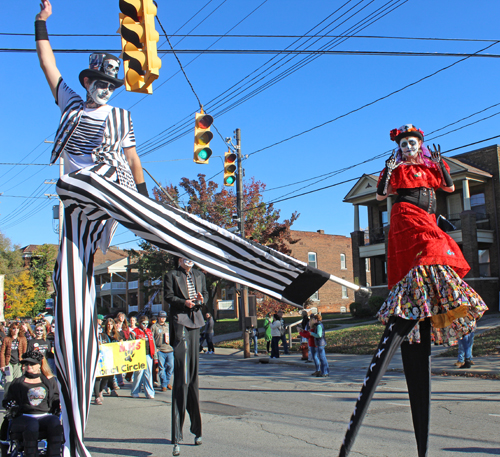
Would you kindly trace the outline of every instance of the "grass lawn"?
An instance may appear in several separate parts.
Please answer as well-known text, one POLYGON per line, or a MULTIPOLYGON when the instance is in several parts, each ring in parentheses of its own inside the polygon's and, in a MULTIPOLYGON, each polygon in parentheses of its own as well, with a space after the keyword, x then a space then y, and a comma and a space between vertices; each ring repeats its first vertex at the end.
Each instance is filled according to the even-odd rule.
MULTIPOLYGON (((377 347, 384 329, 383 325, 377 322, 365 325, 357 326, 326 333, 327 344, 326 351, 333 353, 360 354, 365 354, 372 355, 375 351, 377 347)), ((241 339, 229 341, 216 344, 219 347, 231 348, 243 350, 243 344, 241 339)), ((264 351, 266 348, 265 340, 262 338, 258 340, 259 350, 264 351)), ((326 321, 325 328, 335 328, 340 325, 326 321)), ((293 351, 299 351, 299 344, 293 345, 293 351)), ((295 332, 292 336, 295 338, 299 335, 295 332)))
MULTIPOLYGON (((221 319, 216 322, 214 328, 215 335, 220 335, 239 331, 239 321, 236 319, 221 319)), ((323 315, 323 320, 338 319, 344 319, 349 318, 352 316, 348 313, 341 314, 337 313, 328 313, 323 315)), ((301 320, 301 316, 295 316, 291 317, 285 317, 284 319, 286 324, 294 323, 295 322, 301 320)), ((262 328, 264 324, 264 318, 258 320, 258 327, 262 328)), ((327 327, 326 325, 331 323, 325 323, 326 328, 334 328, 332 327, 327 327)))
POLYGON ((383 333, 385 326, 378 322, 370 324, 347 328, 336 331, 326 333, 327 344, 326 347, 326 352, 333 353, 355 354, 362 355, 373 355, 377 347, 383 333))
MULTIPOLYGON (((488 356, 500 354, 499 346, 500 348, 500 328, 495 328, 478 335, 474 335, 473 356, 488 356)), ((458 347, 454 346, 436 356, 439 357, 458 357, 458 347)))

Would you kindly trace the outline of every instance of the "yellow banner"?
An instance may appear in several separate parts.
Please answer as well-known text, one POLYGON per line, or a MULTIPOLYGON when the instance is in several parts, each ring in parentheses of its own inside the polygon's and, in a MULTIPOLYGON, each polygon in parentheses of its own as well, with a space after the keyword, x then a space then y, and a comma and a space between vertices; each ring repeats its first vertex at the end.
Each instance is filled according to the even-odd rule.
POLYGON ((119 342, 105 344, 101 344, 99 348, 99 356, 97 372, 97 377, 107 376, 122 373, 137 371, 147 368, 146 350, 145 345, 148 341, 139 339, 134 340, 119 342))

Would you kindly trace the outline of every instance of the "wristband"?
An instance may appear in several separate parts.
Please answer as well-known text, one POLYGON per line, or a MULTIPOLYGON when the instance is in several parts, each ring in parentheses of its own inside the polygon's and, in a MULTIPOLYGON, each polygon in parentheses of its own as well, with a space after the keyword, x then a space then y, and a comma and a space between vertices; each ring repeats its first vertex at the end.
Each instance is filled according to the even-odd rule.
POLYGON ((143 183, 137 184, 136 185, 138 193, 139 193, 144 196, 149 198, 149 196, 146 184, 144 181, 143 183))
POLYGON ((387 180, 388 173, 388 169, 386 168, 385 168, 383 176, 377 188, 377 194, 383 196, 384 196, 385 184, 387 180))
POLYGON ((36 20, 35 23, 35 41, 48 40, 49 40, 46 24, 46 21, 40 20, 36 20))

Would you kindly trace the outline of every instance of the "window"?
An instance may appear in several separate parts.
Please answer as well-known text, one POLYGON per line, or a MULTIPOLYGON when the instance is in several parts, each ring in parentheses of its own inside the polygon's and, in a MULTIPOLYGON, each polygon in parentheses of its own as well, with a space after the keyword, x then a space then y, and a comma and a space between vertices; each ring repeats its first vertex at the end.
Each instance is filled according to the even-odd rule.
POLYGON ((347 299, 348 297, 348 291, 346 286, 342 286, 342 299, 347 299))
POLYGON ((308 262, 309 266, 316 268, 317 268, 317 257, 315 252, 309 252, 308 255, 308 262))
POLYGON ((485 218, 486 216, 486 210, 485 197, 484 193, 478 193, 480 194, 471 195, 470 199, 471 209, 473 211, 477 214, 477 219, 485 218))
POLYGON ((370 260, 369 258, 365 258, 365 270, 366 272, 370 272, 370 260))
POLYGON ((384 227, 388 225, 389 224, 388 217, 388 212, 386 211, 381 211, 381 218, 382 226, 384 227))
POLYGON ((344 254, 340 254, 340 258, 341 268, 343 270, 347 269, 346 260, 346 255, 344 254))
MULTIPOLYGON (((308 255, 308 262, 309 266, 316 268, 317 268, 317 256, 315 252, 309 252, 308 255)), ((319 292, 317 291, 312 295, 311 295, 310 299, 315 301, 319 301, 319 292)))
POLYGON ((478 251, 479 263, 479 269, 480 277, 489 277, 491 276, 490 267, 490 256, 489 249, 485 249, 487 250, 480 250, 478 251))

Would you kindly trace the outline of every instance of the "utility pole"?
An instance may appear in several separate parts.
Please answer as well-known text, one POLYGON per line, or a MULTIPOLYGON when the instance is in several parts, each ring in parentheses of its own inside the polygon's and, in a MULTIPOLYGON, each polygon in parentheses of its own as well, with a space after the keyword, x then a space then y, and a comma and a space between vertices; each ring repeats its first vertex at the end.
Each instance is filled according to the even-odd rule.
MULTIPOLYGON (((241 146, 241 136, 240 129, 236 129, 235 132, 238 171, 237 176, 237 210, 240 228, 240 236, 245 239, 245 215, 243 209, 244 200, 243 191, 243 172, 241 146)), ((244 354, 244 358, 250 358, 250 345, 249 332, 247 326, 247 321, 249 316, 248 295, 248 287, 243 284, 240 288, 240 295, 239 299, 243 302, 242 324, 243 332, 244 354)))

